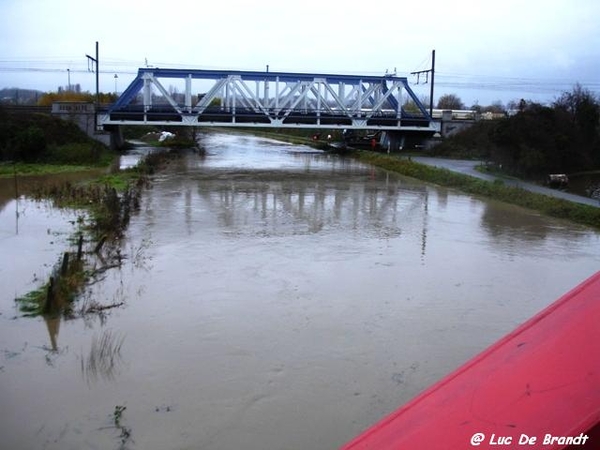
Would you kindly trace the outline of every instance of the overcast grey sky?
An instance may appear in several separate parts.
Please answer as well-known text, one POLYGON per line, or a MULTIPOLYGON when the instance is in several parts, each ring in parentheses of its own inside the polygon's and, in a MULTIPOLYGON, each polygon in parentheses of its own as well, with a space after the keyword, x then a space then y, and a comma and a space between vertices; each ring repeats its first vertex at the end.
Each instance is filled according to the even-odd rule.
MULTIPOLYGON (((477 102, 484 106, 498 100, 505 102, 522 98, 548 103, 578 83, 600 94, 600 0, 479 0, 372 0, 364 2, 314 0, 286 1, 196 0, 146 1, 108 0, 0 0, 0 87, 34 88, 49 91, 68 83, 68 68, 72 84, 79 83, 84 90, 95 91, 95 76, 88 72, 87 54, 94 56, 96 40, 100 43, 100 89, 113 92, 117 73, 117 90, 122 91, 132 81, 138 68, 147 65, 178 68, 264 70, 268 63, 271 71, 328 73, 380 74, 397 69, 397 74, 417 83, 410 72, 430 68, 431 49, 436 49, 436 72, 435 99, 445 93, 455 93, 469 106, 477 102)), ((429 85, 414 85, 418 95, 428 95, 429 85)))

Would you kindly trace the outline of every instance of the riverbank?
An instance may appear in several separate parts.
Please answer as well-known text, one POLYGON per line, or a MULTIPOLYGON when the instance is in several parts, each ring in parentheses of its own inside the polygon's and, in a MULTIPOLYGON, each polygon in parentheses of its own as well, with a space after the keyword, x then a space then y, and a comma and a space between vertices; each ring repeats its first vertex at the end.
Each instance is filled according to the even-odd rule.
POLYGON ((15 298, 21 313, 26 316, 62 316, 72 318, 101 313, 108 309, 121 306, 122 302, 103 304, 93 301, 75 308, 75 301, 87 286, 102 276, 109 269, 120 267, 123 261, 127 257, 121 244, 131 217, 140 209, 142 191, 149 183, 149 176, 153 173, 164 163, 166 151, 149 154, 142 162, 133 168, 114 171, 108 174, 91 173, 89 178, 72 183, 68 181, 57 185, 51 183, 37 185, 30 189, 26 196, 36 201, 49 201, 55 208, 77 210, 77 220, 73 222, 74 228, 69 239, 71 244, 54 266, 49 277, 41 286, 21 296, 15 298))
POLYGON ((521 185, 510 185, 504 180, 495 177, 492 181, 487 180, 448 169, 430 165, 397 155, 390 155, 366 151, 355 150, 349 153, 350 156, 359 160, 390 171, 440 185, 458 189, 467 193, 494 199, 531 209, 552 217, 564 219, 596 228, 600 228, 600 208, 589 205, 580 204, 561 198, 554 198, 548 195, 529 191, 521 185))
POLYGON ((25 175, 29 176, 44 175, 53 175, 71 172, 98 171, 98 167, 86 165, 58 164, 30 163, 5 163, 0 163, 0 178, 20 176, 25 175))

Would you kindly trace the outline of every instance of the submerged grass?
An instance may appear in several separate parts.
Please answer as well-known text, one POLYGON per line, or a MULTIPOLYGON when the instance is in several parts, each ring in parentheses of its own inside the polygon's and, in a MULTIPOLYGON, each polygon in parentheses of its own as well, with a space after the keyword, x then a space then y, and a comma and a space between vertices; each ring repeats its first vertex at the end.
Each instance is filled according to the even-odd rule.
POLYGON ((451 171, 446 169, 429 166, 395 156, 365 151, 355 151, 350 154, 359 160, 381 168, 425 181, 449 187, 455 188, 470 194, 484 196, 531 209, 556 218, 567 219, 585 225, 600 228, 600 209, 592 206, 574 203, 569 201, 531 192, 517 187, 507 186, 500 181, 491 182, 451 171))
POLYGON ((122 362, 121 349, 124 341, 124 337, 118 334, 114 334, 111 330, 106 330, 100 337, 94 336, 92 341, 89 355, 85 358, 81 357, 81 368, 83 376, 90 382, 102 378, 108 381, 113 381, 122 362))
POLYGON ((115 408, 113 415, 113 420, 115 428, 120 431, 119 440, 120 438, 120 443, 119 450, 125 450, 128 448, 128 444, 133 441, 131 438, 132 432, 131 428, 123 425, 121 421, 122 421, 123 417, 123 413, 126 409, 126 406, 118 405, 115 408))
POLYGON ((46 283, 41 287, 22 296, 15 299, 21 312, 25 317, 33 317, 41 315, 46 315, 53 316, 60 312, 66 315, 71 315, 71 305, 74 298, 82 286, 85 280, 85 273, 83 269, 83 261, 75 259, 77 254, 71 253, 65 253, 56 264, 51 275, 46 283))
MULTIPOLYGON (((65 253, 55 265, 48 281, 40 288, 16 299, 23 316, 52 315, 62 314, 67 317, 74 317, 76 313, 73 308, 73 303, 89 281, 110 268, 119 267, 123 260, 120 248, 122 238, 132 215, 140 209, 142 191, 149 183, 148 176, 164 164, 167 156, 159 152, 153 154, 137 168, 108 175, 83 183, 74 183, 66 182, 61 185, 39 187, 32 196, 39 200, 49 200, 57 207, 66 207, 84 210, 85 214, 80 215, 77 224, 79 237, 76 250, 65 253)), ((101 304, 80 314, 106 310, 101 304)))
POLYGON ((33 291, 31 291, 23 296, 16 299, 19 305, 19 309, 24 316, 28 317, 32 317, 37 316, 43 313, 43 307, 46 297, 47 289, 46 285, 33 291))

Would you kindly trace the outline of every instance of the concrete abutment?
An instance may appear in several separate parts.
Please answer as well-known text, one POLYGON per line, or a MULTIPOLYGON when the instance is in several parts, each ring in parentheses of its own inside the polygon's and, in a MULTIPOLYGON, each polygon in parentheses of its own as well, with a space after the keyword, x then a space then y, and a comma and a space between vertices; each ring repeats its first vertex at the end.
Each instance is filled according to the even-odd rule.
POLYGON ((61 119, 75 123, 78 127, 90 137, 106 145, 115 150, 123 147, 124 141, 120 127, 115 125, 106 127, 106 129, 98 129, 96 125, 96 109, 94 103, 84 102, 56 102, 52 104, 51 114, 61 119))

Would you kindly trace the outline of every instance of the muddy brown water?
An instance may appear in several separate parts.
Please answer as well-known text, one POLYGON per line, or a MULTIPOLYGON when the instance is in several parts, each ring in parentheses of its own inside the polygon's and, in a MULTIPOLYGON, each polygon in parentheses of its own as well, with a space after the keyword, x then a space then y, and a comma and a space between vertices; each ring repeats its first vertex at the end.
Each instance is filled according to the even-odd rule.
POLYGON ((380 171, 353 161, 299 146, 248 136, 212 133, 202 137, 208 155, 184 154, 158 175, 144 195, 141 211, 133 217, 122 250, 128 256, 122 268, 109 271, 83 294, 79 302, 124 303, 121 307, 80 319, 62 321, 20 317, 13 299, 40 284, 65 247, 77 214, 20 198, 18 235, 16 231, 16 200, 6 200, 0 211, 0 390, 2 449, 36 449, 334 449, 435 382, 600 268, 600 234, 590 229, 543 217, 530 211, 477 198, 380 171))

